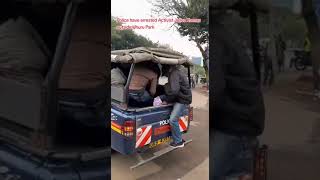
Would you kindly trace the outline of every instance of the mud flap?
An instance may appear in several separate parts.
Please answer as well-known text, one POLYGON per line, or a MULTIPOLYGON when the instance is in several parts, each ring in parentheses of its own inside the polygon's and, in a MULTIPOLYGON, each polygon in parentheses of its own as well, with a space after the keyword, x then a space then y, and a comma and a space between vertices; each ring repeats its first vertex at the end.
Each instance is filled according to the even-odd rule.
MULTIPOLYGON (((176 149, 178 148, 176 147, 174 147, 168 146, 164 148, 159 150, 159 151, 154 152, 152 156, 146 159, 145 159, 141 156, 142 155, 138 153, 136 157, 137 157, 138 161, 138 163, 130 167, 130 170, 132 170, 149 162, 150 162, 155 159, 176 149)), ((185 141, 185 145, 193 141, 192 140, 192 139, 185 141)))

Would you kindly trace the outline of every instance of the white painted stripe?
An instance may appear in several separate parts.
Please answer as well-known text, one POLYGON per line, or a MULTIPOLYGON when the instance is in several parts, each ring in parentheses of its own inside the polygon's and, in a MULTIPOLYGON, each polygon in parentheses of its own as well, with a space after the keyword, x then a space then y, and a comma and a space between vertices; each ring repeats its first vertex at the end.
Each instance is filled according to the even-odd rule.
MULTIPOLYGON (((139 138, 136 143, 136 148, 137 148, 146 135, 147 134, 148 126, 147 126, 139 138)), ((142 129, 142 128, 141 127, 141 129, 142 129)))
POLYGON ((147 127, 136 143, 136 148, 139 147, 140 144, 143 140, 147 134, 151 129, 151 126, 147 126, 147 127))
MULTIPOLYGON (((144 137, 142 138, 138 139, 140 140, 141 139, 142 142, 146 137, 147 134, 149 134, 147 133, 151 131, 152 126, 148 126, 145 131, 147 132, 145 134, 144 132, 144 137)), ((139 144, 140 146, 141 141, 139 144)), ((152 136, 151 134, 150 138, 152 136)), ((147 141, 148 141, 148 140, 147 139, 147 141)))
MULTIPOLYGON (((184 121, 186 121, 185 117, 182 117, 180 118, 183 124, 187 127, 187 123, 184 121)), ((183 132, 184 131, 180 125, 179 123, 179 125, 180 131, 183 132)))
MULTIPOLYGON (((138 142, 141 138, 142 134, 143 136, 144 130, 141 134, 141 136, 136 138, 140 138, 136 140, 136 149, 138 146, 138 142)), ((140 128, 136 131, 138 132, 140 129, 142 131, 142 128, 140 128)))
POLYGON ((186 127, 188 127, 188 116, 184 116, 183 119, 183 121, 186 127))
POLYGON ((151 141, 152 133, 151 135, 146 142, 145 145, 149 144, 151 141))

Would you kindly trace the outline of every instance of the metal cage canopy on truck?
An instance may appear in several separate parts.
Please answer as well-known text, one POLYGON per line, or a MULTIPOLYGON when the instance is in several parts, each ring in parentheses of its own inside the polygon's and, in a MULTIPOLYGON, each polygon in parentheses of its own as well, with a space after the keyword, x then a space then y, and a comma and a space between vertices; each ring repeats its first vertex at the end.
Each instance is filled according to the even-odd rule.
POLYGON ((183 65, 187 67, 193 65, 190 59, 186 56, 178 52, 169 49, 161 48, 155 48, 139 47, 137 48, 125 50, 119 50, 111 51, 111 62, 114 63, 131 63, 135 64, 140 62, 151 61, 155 63, 171 65, 183 65))
POLYGON ((182 65, 186 67, 188 71, 189 84, 191 84, 190 67, 194 65, 189 58, 181 53, 170 49, 160 48, 139 47, 131 49, 123 50, 119 50, 111 51, 111 63, 120 63, 131 64, 129 75, 128 74, 127 82, 124 88, 120 87, 111 87, 111 97, 120 97, 115 100, 121 103, 126 104, 128 103, 128 91, 134 68, 136 63, 145 62, 152 62, 157 64, 173 66, 178 65, 182 65))

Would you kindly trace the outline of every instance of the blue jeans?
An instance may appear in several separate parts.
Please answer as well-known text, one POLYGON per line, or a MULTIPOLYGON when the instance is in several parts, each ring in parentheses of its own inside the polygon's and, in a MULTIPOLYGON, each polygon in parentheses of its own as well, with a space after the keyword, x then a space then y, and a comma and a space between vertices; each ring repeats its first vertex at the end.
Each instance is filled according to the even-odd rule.
POLYGON ((129 102, 131 106, 139 107, 143 107, 152 106, 153 102, 153 98, 152 97, 149 93, 149 92, 145 90, 140 90, 142 91, 129 91, 129 102))
POLYGON ((256 137, 239 137, 222 133, 223 132, 214 132, 213 143, 213 180, 222 180, 235 178, 244 175, 253 173, 254 161, 255 155, 255 151, 258 146, 258 141, 256 137))
POLYGON ((179 119, 187 105, 179 103, 175 103, 173 107, 173 109, 170 116, 169 122, 171 127, 172 137, 174 142, 176 143, 180 143, 182 140, 182 133, 180 132, 179 123, 179 119))

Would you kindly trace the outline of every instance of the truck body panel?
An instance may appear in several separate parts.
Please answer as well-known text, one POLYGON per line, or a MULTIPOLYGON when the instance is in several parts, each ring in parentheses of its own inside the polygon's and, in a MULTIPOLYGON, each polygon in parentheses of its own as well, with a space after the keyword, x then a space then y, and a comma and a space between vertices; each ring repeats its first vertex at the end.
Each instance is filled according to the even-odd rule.
MULTIPOLYGON (((142 151, 170 141, 171 137, 170 123, 169 120, 173 105, 168 106, 152 107, 140 109, 129 110, 123 110, 115 106, 112 106, 111 113, 111 124, 112 128, 111 135, 111 148, 123 154, 132 154, 136 152, 142 151), (133 132, 132 136, 128 136, 124 135, 124 128, 127 128, 123 125, 128 121, 133 121, 134 123, 133 132)), ((190 116, 192 113, 192 109, 189 105, 183 112, 180 116, 179 124, 181 132, 186 133, 188 130, 190 120, 190 116)))

